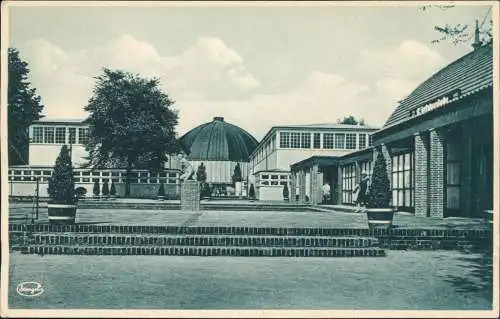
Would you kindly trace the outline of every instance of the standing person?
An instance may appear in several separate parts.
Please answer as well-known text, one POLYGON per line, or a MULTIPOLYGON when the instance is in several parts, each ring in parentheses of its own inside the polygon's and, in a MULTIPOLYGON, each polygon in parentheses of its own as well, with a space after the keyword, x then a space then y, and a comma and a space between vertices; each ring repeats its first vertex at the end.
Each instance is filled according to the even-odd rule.
POLYGON ((323 186, 323 204, 328 204, 328 201, 330 197, 330 193, 331 189, 329 183, 327 182, 325 182, 323 186))
POLYGON ((369 178, 367 174, 363 172, 361 175, 361 179, 358 185, 356 185, 353 191, 355 192, 358 191, 358 195, 356 200, 356 204, 360 206, 366 206, 368 201, 368 184, 369 178))

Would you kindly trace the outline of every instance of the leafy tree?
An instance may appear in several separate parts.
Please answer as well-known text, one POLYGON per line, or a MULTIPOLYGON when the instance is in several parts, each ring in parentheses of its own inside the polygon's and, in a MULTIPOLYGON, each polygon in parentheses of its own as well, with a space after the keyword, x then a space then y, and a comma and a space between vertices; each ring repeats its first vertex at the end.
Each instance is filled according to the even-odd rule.
POLYGON ((90 114, 86 121, 89 125, 89 138, 85 148, 89 153, 87 166, 98 168, 118 164, 126 169, 125 196, 130 196, 130 173, 132 169, 142 168, 154 171, 161 169, 168 159, 167 155, 177 153, 180 149, 176 136, 175 128, 178 123, 178 116, 177 111, 172 109, 174 101, 159 88, 160 83, 158 78, 148 79, 123 71, 104 68, 102 74, 96 78, 97 82, 93 91, 93 95, 85 108, 90 114))
POLYGON ((48 192, 50 197, 54 203, 63 204, 75 204, 75 189, 73 171, 73 169, 67 145, 63 145, 55 164, 54 170, 48 184, 48 192))
POLYGON ((8 144, 8 155, 9 165, 20 165, 27 164, 29 153, 28 149, 29 141, 28 128, 34 121, 43 117, 41 113, 44 107, 41 102, 41 98, 36 93, 36 91, 28 80, 30 71, 28 67, 28 63, 21 59, 19 51, 14 48, 8 48, 8 144))
POLYGON ((388 208, 392 195, 390 189, 390 182, 387 173, 386 163, 380 147, 377 150, 377 155, 373 169, 372 180, 369 191, 368 197, 368 201, 367 208, 388 208))
POLYGON ((238 162, 234 169, 234 172, 232 177, 233 183, 234 185, 237 182, 241 182, 242 180, 242 176, 241 169, 239 164, 238 162))
POLYGON ((103 182, 102 191, 102 195, 106 197, 109 196, 110 191, 109 190, 109 186, 107 181, 105 181, 103 182))
MULTIPOLYGON (((431 43, 436 44, 445 41, 450 41, 454 44, 473 42, 478 42, 478 45, 487 45, 492 43, 493 39, 493 21, 488 18, 491 12, 491 6, 482 19, 480 25, 478 19, 476 22, 475 29, 473 25, 460 23, 455 25, 451 25, 447 24, 434 26, 434 30, 440 34, 440 38, 431 41, 431 43)), ((428 5, 420 7, 421 12, 434 8, 438 8, 442 10, 446 10, 454 8, 454 5, 428 5)))
POLYGON ((249 193, 249 197, 253 199, 255 198, 255 191, 254 184, 251 184, 250 186, 249 193))
POLYGON ((203 163, 201 163, 198 168, 196 173, 196 177, 197 181, 202 182, 200 183, 205 183, 207 178, 206 169, 206 168, 203 163))
POLYGON ((100 192, 100 186, 99 181, 97 178, 94 183, 93 189, 93 193, 95 197, 99 196, 100 192))
POLYGON ((110 195, 112 196, 116 196, 116 190, 114 182, 112 180, 110 190, 110 195))
POLYGON ((350 115, 351 116, 344 117, 343 120, 338 119, 337 122, 341 124, 358 125, 365 125, 364 119, 357 120, 354 116, 350 115))

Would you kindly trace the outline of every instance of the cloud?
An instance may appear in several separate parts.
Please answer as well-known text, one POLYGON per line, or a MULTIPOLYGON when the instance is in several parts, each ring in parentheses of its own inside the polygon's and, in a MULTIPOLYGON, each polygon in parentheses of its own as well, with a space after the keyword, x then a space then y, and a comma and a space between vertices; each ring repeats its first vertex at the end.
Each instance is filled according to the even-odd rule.
MULTIPOLYGON (((260 138, 274 125, 328 123, 348 115, 365 119, 368 124, 381 126, 396 106, 397 101, 403 98, 422 81, 443 66, 445 61, 438 53, 425 45, 413 40, 406 40, 392 47, 375 50, 366 49, 353 58, 352 72, 348 76, 334 72, 326 72, 322 70, 311 70, 293 87, 269 89, 272 85, 264 85, 246 69, 244 58, 217 37, 200 37, 180 54, 172 56, 162 56, 154 46, 126 34, 103 46, 74 52, 67 52, 43 39, 30 40, 20 52, 30 65, 34 86, 38 89, 46 108, 45 112, 48 117, 86 117, 83 107, 91 96, 94 83, 93 77, 100 73, 101 67, 120 68, 149 77, 160 77, 163 88, 176 102, 175 107, 179 110, 180 120, 178 130, 180 134, 217 116, 223 116, 230 122, 243 128, 260 138)), ((280 75, 284 82, 292 74, 287 70, 280 75)), ((273 77, 273 83, 279 78, 273 77)))

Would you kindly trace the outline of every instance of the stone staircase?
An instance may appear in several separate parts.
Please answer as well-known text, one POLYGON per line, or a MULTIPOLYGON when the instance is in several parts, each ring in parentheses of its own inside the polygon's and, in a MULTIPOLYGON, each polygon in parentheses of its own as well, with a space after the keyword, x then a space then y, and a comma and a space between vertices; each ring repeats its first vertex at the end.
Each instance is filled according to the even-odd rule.
POLYGON ((380 248, 378 239, 374 237, 343 234, 325 234, 318 229, 300 228, 266 228, 244 227, 188 227, 166 226, 110 226, 87 225, 63 226, 37 225, 41 227, 10 230, 11 249, 20 251, 27 254, 86 255, 154 255, 177 256, 225 256, 266 257, 382 257, 386 255, 385 250, 380 248))

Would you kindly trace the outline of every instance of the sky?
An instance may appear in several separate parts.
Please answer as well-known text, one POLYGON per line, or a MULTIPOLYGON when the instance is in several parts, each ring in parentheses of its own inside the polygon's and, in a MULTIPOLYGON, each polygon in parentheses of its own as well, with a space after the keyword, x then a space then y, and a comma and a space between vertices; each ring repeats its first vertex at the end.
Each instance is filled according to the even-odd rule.
POLYGON ((436 7, 420 10, 421 4, 380 6, 367 2, 363 6, 341 3, 314 5, 305 3, 282 5, 276 3, 269 5, 205 4, 163 5, 157 3, 138 6, 53 6, 9 7, 9 46, 19 49, 22 58, 28 62, 31 72, 30 78, 45 106, 44 115, 48 118, 84 118, 88 115, 83 109, 92 95, 95 79, 104 67, 137 73, 145 77, 160 77, 162 89, 175 101, 174 108, 180 113, 177 131, 180 137, 189 130, 218 116, 246 130, 259 140, 274 126, 325 123, 332 123, 348 115, 363 118, 368 125, 381 127, 400 101, 433 73, 472 50, 471 44, 430 43, 440 35, 432 29, 436 25, 474 24, 476 19, 482 21, 488 11, 488 6, 463 3, 446 10, 436 7))

